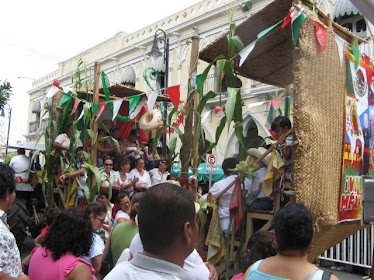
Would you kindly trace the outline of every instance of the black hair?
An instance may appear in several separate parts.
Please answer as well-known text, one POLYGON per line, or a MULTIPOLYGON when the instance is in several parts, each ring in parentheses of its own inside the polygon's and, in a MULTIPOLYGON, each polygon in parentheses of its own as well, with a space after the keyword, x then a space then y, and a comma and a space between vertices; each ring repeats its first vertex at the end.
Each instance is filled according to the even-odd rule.
POLYGON ((134 222, 135 222, 135 219, 138 213, 139 206, 139 202, 135 202, 137 203, 134 203, 131 207, 129 215, 130 219, 134 222))
POLYGON ((303 253, 306 253, 312 241, 313 235, 313 218, 311 213, 304 205, 295 203, 281 208, 276 214, 272 223, 275 231, 276 240, 279 253, 282 253, 282 251, 290 249, 293 250, 299 250, 303 253))
POLYGON ((138 130, 136 129, 131 129, 130 133, 128 134, 131 135, 135 136, 138 132, 138 130))
POLYGON ((144 192, 140 200, 138 215, 139 232, 143 245, 145 251, 156 254, 162 253, 170 247, 183 232, 185 223, 190 222, 192 227, 196 227, 195 220, 196 215, 195 210, 193 194, 181 187, 168 183, 160 183, 144 192))
POLYGON ((121 203, 121 201, 124 197, 128 197, 129 199, 129 195, 126 193, 120 193, 116 198, 116 203, 119 204, 121 203))
POLYGON ((17 150, 17 154, 21 155, 25 155, 25 149, 23 148, 18 148, 17 150))
POLYGON ((55 221, 46 235, 45 240, 42 245, 52 252, 52 256, 55 261, 59 259, 64 254, 68 252, 73 254, 74 256, 79 257, 83 255, 87 255, 90 249, 92 242, 92 225, 88 215, 81 209, 74 207, 72 208, 62 210, 55 220, 55 221))
POLYGON ((94 203, 90 203, 85 210, 88 215, 92 213, 93 214, 96 216, 103 215, 101 214, 106 214, 107 212, 106 206, 103 203, 99 202, 92 202, 94 203))
POLYGON ((112 133, 116 131, 120 131, 119 130, 117 127, 113 127, 110 129, 110 133, 112 133))
POLYGON ((38 171, 42 170, 41 169, 41 165, 39 164, 41 163, 35 162, 33 164, 34 169, 38 171))
POLYGON ((51 208, 47 211, 46 216, 46 222, 48 226, 51 226, 54 222, 56 218, 61 211, 61 209, 54 207, 52 208, 51 208))
POLYGON ((143 193, 142 192, 138 192, 134 194, 133 194, 131 198, 131 204, 133 205, 138 202, 139 202, 141 197, 143 193))
POLYGON ((101 128, 98 128, 98 132, 97 130, 98 135, 102 134, 102 133, 106 134, 105 130, 101 128))
POLYGON ((98 194, 99 196, 103 196, 102 195, 106 197, 108 200, 109 198, 109 190, 104 189, 100 189, 99 193, 98 194))
POLYGON ((276 129, 277 129, 282 118, 282 116, 277 116, 273 121, 271 124, 271 129, 272 131, 276 131, 276 129))
POLYGON ((74 126, 72 125, 74 124, 70 123, 65 126, 65 131, 74 126))
POLYGON ((279 126, 283 128, 287 127, 289 129, 293 128, 292 127, 292 125, 290 119, 284 116, 282 116, 279 122, 279 126))
POLYGON ((8 193, 12 194, 15 190, 14 170, 9 166, 3 163, 0 163, 0 199, 4 199, 8 193))
POLYGON ((233 158, 225 158, 222 164, 222 168, 224 172, 225 175, 227 176, 232 174, 232 170, 231 172, 230 169, 234 169, 238 163, 239 163, 237 159, 233 158))
POLYGON ((139 161, 142 160, 144 161, 144 159, 140 157, 141 158, 137 158, 135 161, 135 165, 138 164, 139 161))
POLYGON ((267 231, 258 231, 253 234, 249 240, 248 246, 249 250, 244 253, 241 258, 240 270, 244 272, 248 269, 247 268, 257 261, 263 259, 276 255, 276 247, 274 233, 267 231))

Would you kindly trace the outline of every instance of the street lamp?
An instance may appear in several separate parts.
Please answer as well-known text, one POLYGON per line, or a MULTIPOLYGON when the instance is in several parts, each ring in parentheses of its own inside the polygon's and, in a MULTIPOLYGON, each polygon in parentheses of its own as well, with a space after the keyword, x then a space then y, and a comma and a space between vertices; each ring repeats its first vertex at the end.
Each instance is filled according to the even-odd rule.
MULTIPOLYGON (((8 108, 8 129, 7 133, 6 150, 6 157, 8 154, 8 148, 9 140, 10 128, 12 112, 12 106, 11 108, 8 104, 7 110, 8 108)), ((5 106, 1 111, 1 116, 4 117, 5 117, 5 111, 4 113, 5 106)))
MULTIPOLYGON (((168 85, 168 81, 169 61, 169 40, 166 35, 165 31, 161 29, 157 29, 155 33, 151 50, 148 54, 149 56, 154 57, 159 57, 163 55, 164 57, 165 68, 164 81, 164 89, 165 87, 164 93, 166 96, 166 89, 168 85), (159 50, 158 45, 158 41, 159 39, 162 43, 163 41, 164 51, 162 55, 162 52, 159 50), (158 38, 157 33, 159 32, 163 33, 163 37, 158 38)), ((166 135, 163 135, 162 142, 162 153, 163 157, 166 157, 166 135)), ((165 114, 164 119, 164 125, 166 124, 167 116, 167 102, 164 102, 164 110, 165 114)))

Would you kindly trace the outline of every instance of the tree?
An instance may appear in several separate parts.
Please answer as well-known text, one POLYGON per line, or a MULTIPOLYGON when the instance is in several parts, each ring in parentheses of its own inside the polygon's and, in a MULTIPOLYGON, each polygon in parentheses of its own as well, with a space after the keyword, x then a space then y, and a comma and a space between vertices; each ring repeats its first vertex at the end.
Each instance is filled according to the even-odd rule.
POLYGON ((5 106, 9 101, 10 97, 12 94, 12 87, 10 83, 6 80, 4 82, 0 84, 0 110, 3 110, 5 106))

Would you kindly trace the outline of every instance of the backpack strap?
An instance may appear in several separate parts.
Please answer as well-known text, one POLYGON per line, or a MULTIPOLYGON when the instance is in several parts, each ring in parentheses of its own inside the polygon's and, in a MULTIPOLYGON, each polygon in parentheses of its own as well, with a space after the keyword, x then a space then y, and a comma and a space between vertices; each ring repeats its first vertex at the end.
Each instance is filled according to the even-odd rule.
POLYGON ((320 280, 330 280, 332 273, 330 272, 324 271, 323 276, 322 274, 322 279, 320 280))

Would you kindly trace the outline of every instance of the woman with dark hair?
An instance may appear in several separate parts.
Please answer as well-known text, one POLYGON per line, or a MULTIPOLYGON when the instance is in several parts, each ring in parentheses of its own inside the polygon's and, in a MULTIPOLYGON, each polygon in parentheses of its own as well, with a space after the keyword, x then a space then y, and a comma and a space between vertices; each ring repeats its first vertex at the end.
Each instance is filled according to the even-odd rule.
POLYGON ((140 158, 138 159, 137 159, 135 164, 135 168, 131 170, 130 174, 133 178, 137 178, 138 180, 135 185, 135 190, 138 191, 142 192, 148 189, 152 186, 151 179, 148 171, 145 170, 145 166, 144 159, 140 158))
MULTIPOLYGON (((273 225, 275 232, 275 238, 278 252, 276 256, 271 257, 258 261, 249 267, 243 279, 250 280, 260 279, 271 280, 283 280, 287 279, 298 280, 321 280, 323 276, 324 272, 312 264, 307 261, 307 252, 313 239, 315 232, 313 226, 313 218, 311 213, 303 204, 291 204, 280 209, 275 216, 273 221, 273 225)), ((338 280, 337 276, 331 275, 331 280, 338 280)))
POLYGON ((92 224, 88 216, 83 210, 76 208, 63 209, 46 235, 45 240, 39 248, 34 252, 30 262, 29 271, 29 275, 31 279, 36 280, 65 279, 63 280, 90 280, 96 278, 93 274, 95 271, 90 263, 81 258, 83 255, 87 255, 90 249, 92 242, 92 224))
POLYGON ((128 194, 133 191, 134 191, 134 187, 136 183, 138 180, 135 178, 131 177, 130 173, 131 164, 130 160, 126 158, 122 158, 119 162, 117 166, 118 167, 118 171, 116 171, 117 179, 119 183, 120 188, 119 190, 120 192, 124 192, 128 194))
POLYGON ((116 227, 117 224, 122 223, 130 219, 129 215, 131 208, 131 204, 129 196, 127 193, 121 193, 117 196, 116 200, 117 206, 118 204, 119 209, 116 214, 114 220, 113 227, 116 227))
POLYGON ((89 204, 86 209, 86 213, 89 217, 92 225, 92 244, 87 256, 83 258, 92 264, 97 272, 100 271, 101 264, 102 260, 102 256, 105 245, 103 241, 99 235, 95 233, 100 229, 102 224, 105 219, 107 212, 107 210, 104 204, 100 202, 94 202, 89 204))

